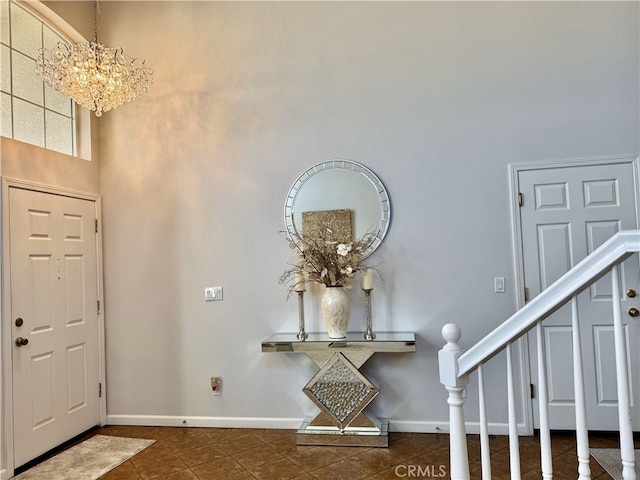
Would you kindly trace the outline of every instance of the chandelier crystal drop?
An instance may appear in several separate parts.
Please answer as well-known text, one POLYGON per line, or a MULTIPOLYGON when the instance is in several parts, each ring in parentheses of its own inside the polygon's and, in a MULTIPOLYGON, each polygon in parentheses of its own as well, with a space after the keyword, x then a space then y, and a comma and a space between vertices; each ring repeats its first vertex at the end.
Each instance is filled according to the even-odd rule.
POLYGON ((41 48, 36 62, 38 71, 45 83, 64 94, 72 98, 75 102, 92 111, 98 116, 147 92, 152 83, 152 70, 146 66, 143 59, 130 57, 120 48, 110 48, 96 41, 70 45, 59 41, 56 47, 50 50, 41 48))

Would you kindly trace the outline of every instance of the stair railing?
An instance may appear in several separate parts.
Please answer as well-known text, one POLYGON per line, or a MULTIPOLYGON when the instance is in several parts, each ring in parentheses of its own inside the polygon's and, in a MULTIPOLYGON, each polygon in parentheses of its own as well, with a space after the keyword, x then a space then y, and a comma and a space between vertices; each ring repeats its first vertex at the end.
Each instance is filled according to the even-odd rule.
POLYGON ((443 326, 442 334, 447 343, 439 352, 440 380, 448 392, 450 427, 450 479, 455 480, 470 480, 464 413, 464 392, 471 373, 477 371, 478 383, 482 480, 491 480, 491 469, 483 371, 484 364, 502 350, 506 351, 507 375, 508 423, 511 480, 520 480, 520 466, 512 353, 512 343, 534 328, 538 331, 536 344, 538 372, 541 471, 543 479, 553 479, 553 471, 548 410, 548 395, 544 339, 542 333, 542 321, 567 303, 571 303, 576 427, 576 445, 579 480, 591 480, 586 411, 577 299, 578 294, 610 271, 612 281, 612 305, 622 474, 624 480, 636 480, 634 448, 625 342, 620 301, 622 297, 619 282, 619 264, 640 251, 640 230, 618 232, 554 283, 467 351, 460 346, 461 330, 455 323, 443 326))

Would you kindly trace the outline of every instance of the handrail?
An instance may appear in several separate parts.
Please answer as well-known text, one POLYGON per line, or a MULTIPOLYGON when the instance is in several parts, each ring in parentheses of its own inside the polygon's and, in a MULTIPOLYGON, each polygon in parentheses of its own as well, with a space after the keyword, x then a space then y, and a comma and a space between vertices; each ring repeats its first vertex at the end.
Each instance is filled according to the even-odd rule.
POLYGON ((613 265, 621 262, 635 253, 640 252, 640 230, 621 231, 614 235, 530 302, 495 329, 475 345, 458 357, 458 378, 469 374, 481 364, 498 353, 508 344, 521 336, 534 327, 536 323, 547 317, 564 305, 567 301, 586 287, 608 272, 613 265))

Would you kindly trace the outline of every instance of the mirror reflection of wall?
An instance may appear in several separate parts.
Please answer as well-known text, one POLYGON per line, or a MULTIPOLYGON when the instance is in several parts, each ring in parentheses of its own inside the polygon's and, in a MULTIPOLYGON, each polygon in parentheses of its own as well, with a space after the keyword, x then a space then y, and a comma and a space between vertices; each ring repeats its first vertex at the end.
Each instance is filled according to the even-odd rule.
POLYGON ((377 229, 381 216, 378 194, 368 179, 356 172, 342 169, 333 169, 323 171, 311 177, 305 182, 303 194, 297 195, 293 205, 295 221, 297 225, 301 225, 302 212, 308 211, 348 209, 352 211, 352 218, 354 230, 357 238, 368 231, 377 229))
POLYGON ((354 240, 368 233, 374 233, 377 238, 365 256, 371 255, 385 236, 390 220, 390 202, 385 187, 375 174, 360 164, 346 160, 331 160, 314 166, 298 177, 288 194, 285 206, 285 222, 287 230, 294 241, 296 232, 299 232, 303 224, 302 217, 304 212, 343 210, 350 210, 354 240))

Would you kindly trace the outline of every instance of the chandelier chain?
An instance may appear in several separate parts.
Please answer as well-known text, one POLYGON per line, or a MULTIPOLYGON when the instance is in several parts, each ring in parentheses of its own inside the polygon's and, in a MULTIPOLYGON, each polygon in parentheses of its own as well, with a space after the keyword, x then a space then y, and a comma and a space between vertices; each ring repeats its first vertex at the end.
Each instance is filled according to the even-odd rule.
POLYGON ((98 43, 98 19, 97 21, 98 13, 98 4, 97 0, 94 0, 93 5, 94 28, 94 43, 98 43))

